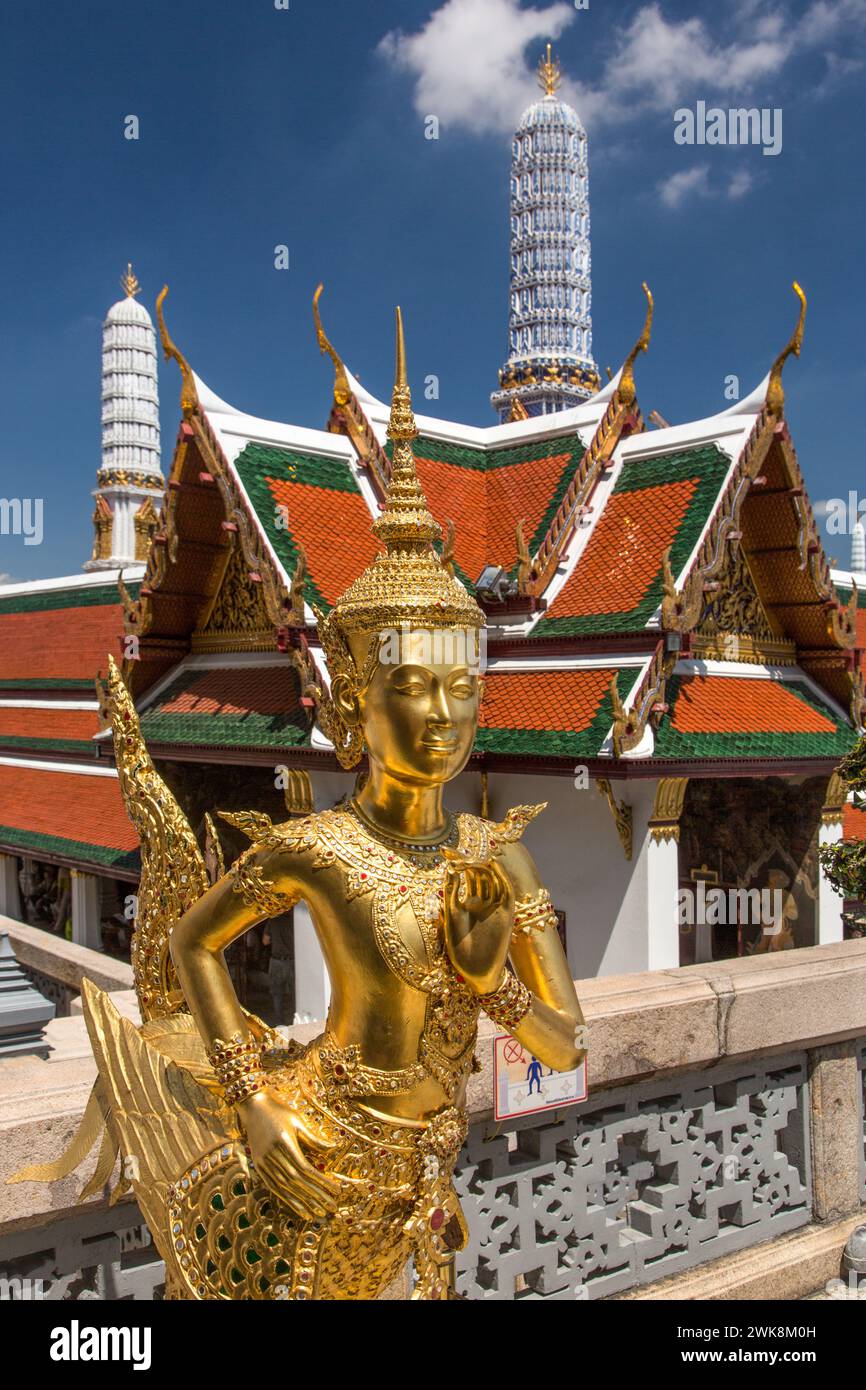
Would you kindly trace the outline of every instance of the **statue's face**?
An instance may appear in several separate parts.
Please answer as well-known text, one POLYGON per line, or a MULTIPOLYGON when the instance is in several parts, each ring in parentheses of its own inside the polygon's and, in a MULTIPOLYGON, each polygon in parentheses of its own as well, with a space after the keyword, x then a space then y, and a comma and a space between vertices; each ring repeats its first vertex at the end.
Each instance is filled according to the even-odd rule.
POLYGON ((366 689, 358 697, 365 741, 370 759, 398 780, 430 785, 441 784, 455 777, 464 767, 472 751, 477 726, 481 690, 478 655, 478 635, 474 630, 414 630, 382 636, 378 664, 366 689))

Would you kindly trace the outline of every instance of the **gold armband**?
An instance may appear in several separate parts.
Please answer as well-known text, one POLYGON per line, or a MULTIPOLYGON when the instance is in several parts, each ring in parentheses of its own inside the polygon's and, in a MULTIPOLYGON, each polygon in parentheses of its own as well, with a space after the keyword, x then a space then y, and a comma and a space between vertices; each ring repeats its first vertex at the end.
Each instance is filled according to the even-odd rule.
POLYGON ((479 1001, 486 1014, 498 1025, 510 1031, 517 1027, 529 1011, 532 1003, 532 993, 511 971, 506 971, 502 982, 496 990, 486 995, 480 995, 479 1001))
POLYGON ((226 1042, 217 1037, 207 1054, 218 1082, 224 1088, 226 1101, 230 1105, 235 1105, 266 1087, 266 1079, 261 1060, 261 1046, 258 1041, 249 1035, 244 1039, 238 1031, 226 1042))
POLYGON ((543 932, 549 927, 557 927, 557 917, 552 905, 551 897, 547 889, 542 888, 534 895, 515 902, 513 932, 514 939, 522 934, 529 935, 534 931, 543 932))
POLYGON ((231 870, 234 876, 233 891, 239 894, 247 906, 260 910, 263 916, 275 916, 287 912, 298 900, 290 895, 276 891, 274 882, 265 878, 262 867, 248 862, 256 847, 244 851, 231 870))

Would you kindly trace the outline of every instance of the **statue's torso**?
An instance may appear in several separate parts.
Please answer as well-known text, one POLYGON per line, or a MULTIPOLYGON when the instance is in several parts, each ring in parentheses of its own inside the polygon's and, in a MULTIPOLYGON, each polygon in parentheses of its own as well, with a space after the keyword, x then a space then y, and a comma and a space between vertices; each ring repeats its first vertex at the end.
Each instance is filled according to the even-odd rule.
MULTIPOLYGON (((275 828, 271 844, 287 853, 279 858, 288 876, 301 883, 314 920, 331 977, 332 995, 326 1032, 319 1047, 323 1066, 365 1104, 397 1117, 423 1119, 442 1108, 462 1101, 472 1064, 479 1009, 477 996, 452 968, 445 950, 443 908, 446 861, 441 848, 409 850, 371 834, 351 811, 335 809, 275 828)), ((456 817, 450 847, 483 862, 501 855, 509 838, 516 838, 523 826, 496 826, 470 814, 456 817)))

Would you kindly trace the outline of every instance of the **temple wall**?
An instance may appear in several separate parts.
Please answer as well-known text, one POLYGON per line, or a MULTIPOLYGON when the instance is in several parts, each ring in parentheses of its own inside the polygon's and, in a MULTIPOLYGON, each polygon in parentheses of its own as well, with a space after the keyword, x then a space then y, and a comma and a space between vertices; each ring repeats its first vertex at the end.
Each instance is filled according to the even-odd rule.
MULTIPOLYGON (((456 1174, 471 1238, 458 1263, 458 1286, 469 1300, 638 1298, 793 1299, 805 1297, 839 1275, 845 1241, 866 1218, 866 1151, 864 1147, 864 1077, 866 1073, 866 940, 685 968, 579 980, 577 986, 589 1027, 589 1097, 586 1103, 493 1124, 492 1024, 482 1021, 477 1052, 483 1068, 469 1083, 470 1135, 456 1174)), ((34 1183, 6 1186, 4 1180, 22 1164, 56 1159, 75 1131, 95 1075, 82 1018, 68 1018, 50 1024, 51 1058, 17 1058, 0 1063, 0 1276, 23 1281, 14 1297, 147 1299, 159 1292, 161 1272, 135 1202, 108 1207, 105 1193, 77 1207, 77 1194, 94 1165, 93 1153, 72 1177, 50 1187, 34 1183)), ((120 992, 114 1002, 134 1016, 134 997, 120 992)), ((318 1028, 291 1029, 291 1035, 306 1042, 318 1028)))

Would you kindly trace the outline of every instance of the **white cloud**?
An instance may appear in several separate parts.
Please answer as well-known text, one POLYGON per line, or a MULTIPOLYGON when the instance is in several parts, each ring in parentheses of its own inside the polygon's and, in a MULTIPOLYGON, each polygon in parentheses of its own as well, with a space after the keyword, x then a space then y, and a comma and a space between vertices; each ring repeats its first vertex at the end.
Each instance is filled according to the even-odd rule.
POLYGON ((739 199, 752 189, 754 182, 753 174, 745 168, 734 173, 730 179, 727 188, 727 197, 734 200, 739 199))
POLYGON ((700 164, 686 170, 680 171, 657 183, 657 190, 663 204, 670 208, 679 207, 689 196, 706 196, 710 193, 707 164, 700 164))
POLYGON ((745 169, 734 172, 723 186, 710 181, 708 164, 702 163, 668 176, 657 183, 656 190, 663 205, 672 209, 678 208, 691 197, 725 197, 732 200, 740 199, 753 187, 754 178, 751 172, 745 169))
POLYGON ((527 46, 558 37, 577 15, 575 9, 562 0, 541 8, 524 9, 519 0, 446 0, 417 34, 409 35, 392 30, 380 41, 379 52, 415 77, 414 107, 420 116, 437 115, 442 123, 459 124, 476 133, 513 130, 516 112, 539 95, 535 77, 524 57, 527 46))
MULTIPOLYGON (((588 124, 625 123, 650 112, 665 112, 694 97, 740 99, 761 83, 780 75, 793 58, 814 50, 821 53, 830 67, 841 73, 840 58, 828 45, 839 40, 846 49, 859 37, 866 15, 866 0, 820 0, 809 4, 798 19, 784 5, 763 14, 755 0, 741 0, 718 10, 718 34, 700 17, 667 20, 657 0, 640 8, 626 26, 613 26, 613 40, 596 83, 565 82, 562 91, 588 124)), ((381 41, 380 51, 415 77, 414 108, 475 132, 511 132, 517 112, 536 95, 534 67, 539 41, 558 38, 578 13, 563 0, 538 8, 525 8, 521 0, 445 0, 415 35, 392 31, 381 41)))
POLYGON ((7 573, 0 573, 0 586, 11 584, 17 582, 11 574, 7 573))

